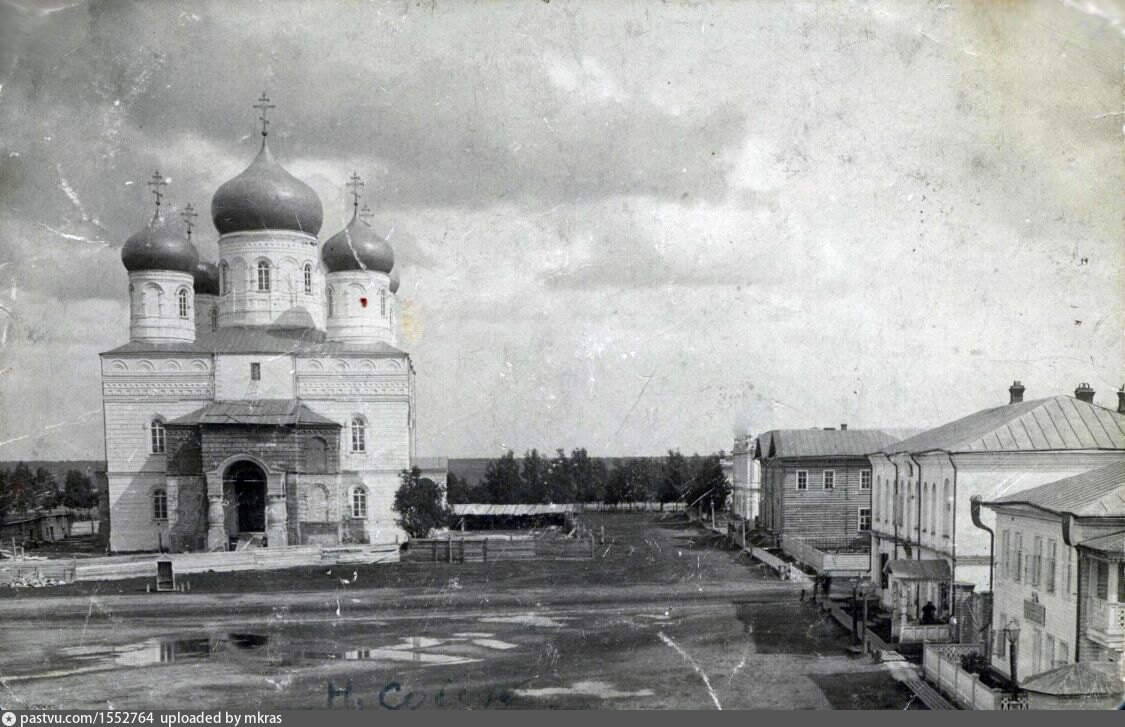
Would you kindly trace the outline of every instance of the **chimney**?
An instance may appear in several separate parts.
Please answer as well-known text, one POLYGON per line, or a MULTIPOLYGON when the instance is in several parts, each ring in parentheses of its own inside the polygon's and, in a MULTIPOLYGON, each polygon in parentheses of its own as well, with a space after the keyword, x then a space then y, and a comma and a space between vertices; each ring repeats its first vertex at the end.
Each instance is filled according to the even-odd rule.
POLYGON ((842 423, 840 426, 840 430, 843 431, 847 431, 848 426, 847 423, 842 423))
POLYGON ((1093 403, 1095 391, 1091 388, 1089 384, 1084 382, 1080 384, 1078 388, 1076 388, 1074 394, 1075 398, 1088 403, 1093 403))
POLYGON ((1014 404, 1023 402, 1023 399, 1025 388, 1020 381, 1016 380, 1009 389, 1010 395, 1010 404, 1014 404))
POLYGON ((1121 388, 1117 391, 1118 401, 1118 407, 1117 409, 1118 413, 1125 414, 1125 384, 1122 384, 1121 388))

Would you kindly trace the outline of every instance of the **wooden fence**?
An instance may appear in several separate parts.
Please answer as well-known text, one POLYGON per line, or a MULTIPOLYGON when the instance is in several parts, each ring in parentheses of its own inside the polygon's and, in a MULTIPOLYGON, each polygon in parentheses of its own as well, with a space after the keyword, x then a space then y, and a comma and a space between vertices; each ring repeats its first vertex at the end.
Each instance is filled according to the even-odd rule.
POLYGON ((41 582, 49 580, 53 581, 70 582, 75 579, 75 561, 71 560, 67 561, 21 560, 0 564, 0 585, 9 585, 16 582, 41 582))
POLYGON ((620 503, 610 504, 593 502, 589 503, 578 502, 573 505, 576 512, 682 512, 686 509, 684 502, 669 502, 663 503, 655 502, 620 503))
POLYGON ((449 539, 411 539, 399 556, 402 562, 447 562, 456 563, 546 559, 591 559, 594 552, 594 538, 588 537, 562 539, 546 538, 461 538, 456 537, 449 539))
POLYGON ((993 710, 1019 708, 1018 704, 1005 705, 1005 694, 984 684, 979 678, 963 669, 961 665, 961 656, 973 652, 984 653, 984 645, 934 644, 927 643, 924 648, 923 661, 923 671, 925 678, 958 703, 961 708, 979 710, 993 710))

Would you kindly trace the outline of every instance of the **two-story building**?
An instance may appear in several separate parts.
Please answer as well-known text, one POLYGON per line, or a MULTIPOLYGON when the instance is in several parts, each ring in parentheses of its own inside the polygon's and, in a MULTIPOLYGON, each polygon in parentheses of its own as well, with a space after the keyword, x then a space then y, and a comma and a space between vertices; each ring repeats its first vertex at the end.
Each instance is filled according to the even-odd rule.
POLYGON ((758 436, 755 447, 762 474, 762 503, 761 524, 780 541, 782 549, 796 559, 823 572, 862 572, 868 568, 868 533, 871 523, 871 469, 866 454, 891 445, 895 438, 878 430, 847 430, 846 425, 840 429, 774 430, 758 436))
POLYGON ((732 510, 735 515, 752 522, 759 516, 761 475, 760 461, 755 458, 755 438, 748 435, 736 438, 731 458, 733 467, 732 478, 732 510))
MULTIPOLYGON (((1074 395, 1023 401, 1024 387, 1017 381, 1011 386, 1009 404, 978 412, 894 444, 869 457, 874 478, 871 577, 877 586, 883 604, 901 619, 918 622, 927 602, 932 602, 940 618, 956 614, 958 602, 974 590, 988 591, 991 568, 990 540, 986 531, 973 526, 970 500, 974 495, 989 501, 1125 459, 1125 409, 1113 410, 1093 403, 1093 390, 1083 384, 1074 395), (920 566, 910 561, 936 561, 920 566)), ((981 515, 986 526, 993 527, 994 513, 987 511, 981 515)))

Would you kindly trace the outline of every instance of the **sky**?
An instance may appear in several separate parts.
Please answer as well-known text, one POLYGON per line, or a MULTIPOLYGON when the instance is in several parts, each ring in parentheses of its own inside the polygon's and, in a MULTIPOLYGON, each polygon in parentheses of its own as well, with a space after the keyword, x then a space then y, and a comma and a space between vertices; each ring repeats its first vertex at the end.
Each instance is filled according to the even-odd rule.
POLYGON ((1019 2, 714 2, 373 0, 245 2, 20 2, 0 5, 0 460, 101 458, 104 454, 98 354, 128 339, 127 280, 119 249, 152 215, 145 182, 157 168, 170 180, 167 201, 203 211, 195 238, 205 259, 217 259, 217 234, 206 215, 214 189, 249 165, 258 148, 256 99, 264 89, 273 101, 270 147, 282 165, 317 190, 326 211, 321 241, 345 225, 351 210, 344 185, 353 169, 367 179, 365 199, 401 261, 407 349, 417 370, 418 454, 459 457, 578 447, 609 456, 730 450, 735 434, 787 427, 923 428, 1007 402, 1010 382, 1021 379, 1030 398, 1070 393, 1087 381, 1107 407, 1125 378, 1125 233, 1122 82, 1125 12, 1110 0, 1019 2))

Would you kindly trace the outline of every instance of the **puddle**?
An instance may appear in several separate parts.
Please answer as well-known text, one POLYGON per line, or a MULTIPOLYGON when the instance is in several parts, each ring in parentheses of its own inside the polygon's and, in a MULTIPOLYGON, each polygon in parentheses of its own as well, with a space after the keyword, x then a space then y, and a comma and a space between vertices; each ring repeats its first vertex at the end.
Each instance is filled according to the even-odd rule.
POLYGON ((563 622, 571 619, 561 617, 555 618, 534 614, 523 614, 523 615, 496 617, 486 617, 479 620, 484 623, 493 623, 514 624, 539 627, 558 628, 565 625, 563 622))
POLYGON ((654 696, 654 692, 650 689, 644 689, 630 692, 617 690, 611 683, 599 681, 579 681, 568 687, 551 687, 535 689, 517 689, 512 692, 518 696, 537 698, 543 698, 573 696, 587 696, 605 699, 654 696))
POLYGON ((490 632, 458 632, 453 634, 454 637, 465 639, 484 638, 490 638, 494 636, 494 634, 490 632))
POLYGON ((518 645, 494 639, 474 639, 472 643, 491 649, 504 650, 516 648, 518 645))

